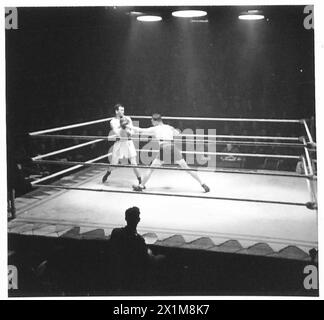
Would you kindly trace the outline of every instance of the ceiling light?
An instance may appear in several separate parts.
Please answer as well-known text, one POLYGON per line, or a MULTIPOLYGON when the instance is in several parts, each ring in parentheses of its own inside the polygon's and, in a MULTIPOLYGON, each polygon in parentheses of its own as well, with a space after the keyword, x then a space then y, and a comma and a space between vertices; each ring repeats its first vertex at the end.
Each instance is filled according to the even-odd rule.
POLYGON ((262 11, 258 10, 249 10, 249 11, 241 13, 238 18, 241 20, 260 20, 264 19, 264 15, 263 15, 262 11))
POLYGON ((176 11, 172 12, 172 16, 176 17, 189 18, 198 17, 202 17, 207 15, 207 13, 206 11, 198 10, 178 10, 180 11, 176 11))
POLYGON ((208 23, 208 19, 203 19, 205 20, 201 19, 194 19, 196 20, 191 20, 192 23, 208 23))
POLYGON ((149 15, 146 15, 142 16, 138 16, 137 19, 138 21, 147 22, 151 22, 160 21, 163 19, 159 16, 149 15))
POLYGON ((132 11, 128 13, 131 15, 141 15, 144 13, 136 11, 132 11))

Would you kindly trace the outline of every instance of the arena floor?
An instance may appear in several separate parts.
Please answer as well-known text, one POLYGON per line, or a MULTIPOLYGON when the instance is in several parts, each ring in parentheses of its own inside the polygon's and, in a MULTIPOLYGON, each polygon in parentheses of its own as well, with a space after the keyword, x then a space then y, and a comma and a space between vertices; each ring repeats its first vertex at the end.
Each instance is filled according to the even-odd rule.
POLYGON ((310 199, 306 179, 291 177, 252 175, 233 173, 201 173, 202 178, 211 187, 211 192, 206 194, 195 180, 185 172, 166 170, 156 170, 147 185, 147 190, 143 193, 120 193, 124 191, 131 192, 131 185, 137 182, 132 170, 126 168, 114 170, 107 182, 102 185, 101 178, 106 170, 92 167, 63 178, 54 184, 60 184, 68 187, 85 188, 90 190, 67 190, 47 188, 40 188, 25 196, 17 199, 17 218, 9 222, 9 232, 14 233, 60 237, 66 235, 72 228, 79 227, 78 235, 89 234, 96 229, 104 230, 104 235, 108 237, 113 227, 124 225, 124 210, 131 206, 138 206, 141 211, 141 220, 137 230, 145 237, 147 244, 170 245, 220 251, 278 256, 285 251, 288 258, 307 259, 309 250, 317 247, 317 211, 299 205, 216 199, 211 199, 207 197, 239 198, 240 199, 307 203, 310 199), (111 190, 116 192, 103 192, 99 190, 111 190), (199 198, 182 196, 199 196, 199 198), (233 246, 227 246, 231 242, 233 246))

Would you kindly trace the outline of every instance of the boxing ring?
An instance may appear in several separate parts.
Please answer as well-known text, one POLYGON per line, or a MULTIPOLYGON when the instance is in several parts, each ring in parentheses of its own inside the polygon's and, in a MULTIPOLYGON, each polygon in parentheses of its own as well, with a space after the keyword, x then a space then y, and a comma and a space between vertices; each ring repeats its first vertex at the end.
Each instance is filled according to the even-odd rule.
MULTIPOLYGON (((300 162, 303 168, 303 173, 261 169, 226 168, 192 165, 189 170, 171 166, 156 167, 147 188, 142 192, 134 192, 130 186, 137 181, 130 164, 121 164, 112 166, 107 163, 107 153, 85 161, 65 161, 49 158, 100 143, 113 143, 117 139, 112 136, 58 134, 57 132, 103 123, 107 123, 111 118, 102 119, 29 133, 32 139, 82 140, 87 141, 37 156, 32 159, 37 164, 59 166, 63 169, 32 182, 35 190, 24 196, 16 199, 17 217, 8 223, 9 234, 38 235, 49 237, 70 237, 80 239, 108 239, 113 228, 125 225, 124 212, 128 207, 137 206, 141 209, 141 220, 137 231, 144 236, 147 244, 207 250, 212 251, 306 260, 310 260, 309 251, 318 247, 317 221, 317 200, 316 179, 311 154, 317 148, 305 120, 212 118, 164 117, 165 121, 169 120, 221 122, 231 122, 292 124, 303 127, 306 135, 298 137, 230 135, 179 135, 190 144, 202 144, 206 146, 219 143, 253 147, 258 146, 292 148, 296 151, 290 154, 243 152, 221 152, 185 150, 182 154, 199 153, 205 155, 222 157, 281 159, 300 162), (210 192, 204 193, 186 172, 190 170, 197 171, 203 180, 210 188, 210 192), (107 183, 102 183, 102 178, 108 166, 115 167, 107 183)), ((137 166, 143 175, 148 171, 148 165, 138 164, 137 166)), ((153 151, 141 148, 139 143, 137 150, 139 154, 153 151)), ((151 117, 131 116, 132 119, 147 119, 151 117)))

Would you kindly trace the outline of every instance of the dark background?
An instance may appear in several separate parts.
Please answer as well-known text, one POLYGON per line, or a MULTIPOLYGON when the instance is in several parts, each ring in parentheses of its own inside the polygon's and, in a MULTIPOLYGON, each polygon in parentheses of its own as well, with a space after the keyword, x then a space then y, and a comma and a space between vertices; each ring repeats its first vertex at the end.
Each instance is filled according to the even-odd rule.
MULTIPOLYGON (((214 117, 292 118, 297 119, 314 117, 315 112, 314 87, 314 31, 304 29, 303 22, 306 16, 303 12, 304 6, 228 7, 200 7, 208 12, 208 23, 194 23, 189 20, 172 17, 171 13, 176 7, 85 7, 63 8, 18 8, 18 30, 6 30, 6 82, 8 155, 19 153, 15 157, 25 157, 45 150, 32 150, 26 132, 112 116, 112 107, 117 101, 125 105, 127 114, 148 115, 157 111, 165 115, 182 116, 214 117), (163 15, 163 22, 141 23, 128 14, 132 10, 163 15), (263 9, 266 19, 260 21, 242 21, 238 19, 238 14, 249 9, 263 9)), ((234 134, 275 134, 266 128, 253 127, 254 131, 246 132, 239 126, 229 127, 218 124, 217 133, 234 134)), ((82 129, 81 134, 106 134, 106 127, 101 127, 95 133, 82 129)), ((281 128, 271 127, 278 134, 291 135, 281 124, 281 128)), ((200 125, 183 123, 183 127, 200 125)), ((61 147, 53 143, 53 149, 61 147)))
POLYGON ((303 28, 303 6, 270 6, 262 8, 268 21, 241 21, 236 16, 249 7, 207 7, 209 23, 194 23, 171 17, 172 7, 133 8, 137 11, 155 11, 163 15, 164 21, 155 23, 141 23, 127 14, 132 8, 108 7, 50 8, 18 8, 18 30, 6 30, 7 97, 8 129, 14 132, 46 128, 54 122, 58 125, 110 116, 112 112, 111 106, 117 102, 124 103, 129 114, 144 115, 158 109, 165 114, 178 116, 221 117, 254 117, 309 118, 314 115, 314 31, 303 28))

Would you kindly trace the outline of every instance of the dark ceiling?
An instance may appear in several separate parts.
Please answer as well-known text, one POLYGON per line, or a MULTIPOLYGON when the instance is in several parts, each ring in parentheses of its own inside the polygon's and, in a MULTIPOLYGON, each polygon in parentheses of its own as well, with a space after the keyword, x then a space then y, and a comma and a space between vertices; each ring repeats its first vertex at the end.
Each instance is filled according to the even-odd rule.
POLYGON ((315 111, 314 90, 314 32, 303 27, 305 16, 302 6, 282 6, 246 7, 211 6, 198 8, 207 10, 208 23, 193 23, 172 17, 170 13, 178 7, 104 7, 18 8, 18 30, 6 30, 7 100, 8 130, 14 134, 44 127, 105 117, 111 114, 111 106, 117 102, 125 103, 129 113, 148 114, 155 110, 161 110, 164 114, 204 116, 307 118, 313 116, 315 111), (132 10, 160 14, 164 20, 154 24, 141 23, 128 13, 132 10), (238 20, 238 14, 249 9, 262 9, 266 19, 261 21, 245 22, 238 20))

